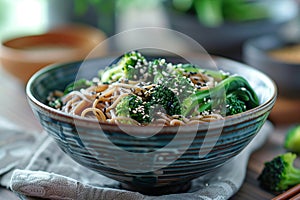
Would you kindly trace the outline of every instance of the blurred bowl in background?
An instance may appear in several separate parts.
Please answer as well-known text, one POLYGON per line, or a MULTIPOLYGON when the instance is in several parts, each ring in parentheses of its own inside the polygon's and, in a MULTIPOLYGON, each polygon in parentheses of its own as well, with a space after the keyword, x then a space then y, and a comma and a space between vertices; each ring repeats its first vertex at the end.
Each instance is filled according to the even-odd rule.
POLYGON ((196 15, 176 11, 167 6, 166 11, 171 28, 175 30, 183 33, 193 38, 211 54, 227 57, 233 59, 241 60, 242 56, 241 54, 242 50, 242 46, 245 41, 251 38, 280 31, 289 22, 296 18, 298 11, 298 4, 293 0, 284 0, 286 1, 276 0, 271 3, 268 1, 260 1, 265 5, 269 12, 269 17, 264 19, 255 20, 251 20, 243 22, 225 21, 219 26, 212 27, 206 26, 200 23, 196 15))
POLYGON ((283 36, 275 35, 266 35, 262 36, 248 40, 244 45, 243 53, 244 61, 248 64, 262 71, 271 77, 276 83, 278 87, 278 92, 280 96, 291 98, 300 98, 300 78, 299 80, 300 72, 300 40, 288 39, 283 36))
MULTIPOLYGON (((22 82, 26 84, 31 76, 40 69, 50 64, 64 62, 75 61, 83 59, 101 42, 107 38, 101 30, 85 25, 71 24, 52 29, 45 33, 38 35, 30 35, 9 39, 1 42, 0 53, 1 64, 4 69, 16 77, 22 82)), ((101 56, 105 55, 107 50, 105 48, 101 48, 101 50, 93 53, 93 55, 101 56)))

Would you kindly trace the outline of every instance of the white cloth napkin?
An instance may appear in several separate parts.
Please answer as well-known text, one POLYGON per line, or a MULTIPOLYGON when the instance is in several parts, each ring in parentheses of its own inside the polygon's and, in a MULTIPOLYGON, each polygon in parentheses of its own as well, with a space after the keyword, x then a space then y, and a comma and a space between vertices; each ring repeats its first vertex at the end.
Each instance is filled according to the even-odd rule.
POLYGON ((121 189, 118 182, 103 176, 78 164, 61 151, 52 138, 48 137, 44 140, 31 157, 26 168, 22 168, 14 170, 11 176, 10 187, 15 193, 19 195, 21 199, 55 199, 60 200, 93 199, 116 200, 183 200, 187 199, 194 200, 208 200, 213 199, 218 200, 227 199, 234 195, 241 186, 244 180, 246 172, 248 160, 251 153, 263 145, 269 133, 274 129, 270 122, 266 122, 260 131, 249 145, 238 155, 216 171, 196 179, 192 181, 192 185, 189 191, 185 193, 156 196, 147 196, 142 194, 121 189))

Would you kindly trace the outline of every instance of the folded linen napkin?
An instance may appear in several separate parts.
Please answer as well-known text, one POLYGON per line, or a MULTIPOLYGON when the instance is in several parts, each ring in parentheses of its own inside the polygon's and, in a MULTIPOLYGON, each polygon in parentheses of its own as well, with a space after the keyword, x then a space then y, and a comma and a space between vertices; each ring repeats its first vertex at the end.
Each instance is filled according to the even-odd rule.
POLYGON ((236 193, 241 186, 245 177, 248 159, 252 152, 262 146, 270 132, 272 132, 273 127, 271 123, 267 122, 249 145, 238 155, 216 171, 196 179, 192 181, 192 185, 189 191, 185 193, 156 196, 147 196, 142 194, 121 189, 118 182, 103 176, 78 164, 61 151, 55 142, 49 137, 40 145, 38 149, 32 157, 28 165, 25 169, 17 169, 12 173, 10 185, 11 189, 19 195, 21 199, 55 199, 59 200, 80 199, 131 200, 168 200, 195 199, 199 200, 216 199, 220 200, 229 198, 236 193))
MULTIPOLYGON (((35 145, 39 139, 37 138, 35 133, 23 130, 0 116, 0 176, 8 172, 14 168, 14 167, 19 166, 24 162, 28 161, 28 156, 34 151, 35 145)), ((40 135, 41 140, 43 136, 40 135)))

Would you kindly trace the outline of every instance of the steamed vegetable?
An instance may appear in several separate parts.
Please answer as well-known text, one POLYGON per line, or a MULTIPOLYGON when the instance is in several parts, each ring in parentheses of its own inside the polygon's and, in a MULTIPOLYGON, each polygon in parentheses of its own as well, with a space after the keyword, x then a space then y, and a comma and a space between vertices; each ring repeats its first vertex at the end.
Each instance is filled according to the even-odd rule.
POLYGON ((165 113, 169 115, 180 115, 181 113, 181 107, 180 102, 177 96, 172 90, 167 87, 163 85, 158 85, 158 86, 154 88, 151 92, 151 98, 150 103, 152 108, 155 109, 159 108, 159 111, 165 113))
POLYGON ((73 91, 74 91, 86 88, 92 85, 92 82, 85 79, 80 79, 76 81, 67 85, 64 91, 64 94, 67 94, 73 91))
MULTIPOLYGON (((259 105, 259 101, 257 95, 244 77, 235 75, 231 75, 222 71, 204 69, 192 64, 185 64, 181 63, 177 64, 169 63, 163 58, 148 60, 140 53, 136 51, 132 51, 123 55, 116 63, 109 66, 98 74, 100 81, 89 81, 82 79, 68 85, 65 90, 65 94, 75 90, 80 90, 92 86, 102 85, 108 84, 108 88, 113 88, 113 96, 104 97, 102 93, 89 94, 90 90, 78 97, 79 99, 84 98, 84 95, 93 95, 88 98, 104 98, 107 102, 104 107, 111 105, 109 116, 117 116, 119 120, 123 120, 122 123, 135 123, 146 124, 155 121, 156 117, 164 117, 172 119, 175 114, 177 119, 181 120, 185 123, 189 118, 200 115, 216 114, 221 118, 227 115, 232 115, 244 112, 259 105), (128 120, 128 122, 124 121, 122 117, 126 118, 130 118, 136 121, 128 120), (121 99, 117 97, 124 95, 121 99)), ((60 97, 50 98, 49 105, 58 109, 61 108, 62 102, 60 97)), ((105 114, 106 111, 102 105, 95 109, 98 109, 105 114)), ((69 109, 77 109, 77 104, 69 109)))
POLYGON ((287 149, 293 152, 300 154, 300 125, 296 125, 296 126, 291 127, 288 131, 285 139, 284 146, 287 149))
POLYGON ((152 120, 151 119, 149 115, 149 110, 150 104, 146 102, 143 101, 141 97, 134 95, 130 95, 123 97, 116 107, 116 112, 117 116, 129 117, 143 124, 144 123, 148 123, 152 120))
POLYGON ((183 109, 182 114, 185 116, 189 115, 191 111, 197 106, 199 105, 198 112, 211 111, 217 105, 226 105, 226 114, 233 115, 231 114, 236 114, 255 107, 259 105, 259 101, 256 94, 248 83, 245 79, 239 76, 230 76, 222 81, 213 88, 209 90, 198 91, 194 94, 184 100, 182 104, 183 109))
POLYGON ((121 78, 123 78, 131 80, 137 80, 141 79, 147 71, 148 69, 148 65, 147 61, 144 56, 143 56, 138 52, 133 51, 129 53, 126 53, 117 63, 117 64, 110 66, 103 71, 100 75, 101 77, 101 81, 109 83, 114 82, 120 79, 121 78))
POLYGON ((268 162, 266 162, 263 170, 258 178, 262 187, 268 190, 275 191, 283 191, 291 187, 300 183, 300 169, 294 167, 293 165, 294 161, 296 158, 296 154, 290 153, 286 153, 276 157, 272 160, 268 162))

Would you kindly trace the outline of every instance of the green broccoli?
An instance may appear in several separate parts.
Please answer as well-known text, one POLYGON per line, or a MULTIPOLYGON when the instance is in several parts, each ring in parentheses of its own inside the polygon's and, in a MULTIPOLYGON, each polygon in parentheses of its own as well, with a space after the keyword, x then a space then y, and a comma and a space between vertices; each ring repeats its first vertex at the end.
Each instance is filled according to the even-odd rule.
POLYGON ((91 86, 93 84, 92 82, 85 79, 80 79, 76 81, 67 85, 64 91, 64 95, 65 95, 73 91, 77 90, 84 89, 91 86))
POLYGON ((152 61, 149 61, 148 69, 147 76, 148 74, 147 81, 148 81, 152 82, 156 84, 157 84, 165 77, 170 75, 170 74, 167 69, 168 69, 168 66, 172 65, 171 63, 167 63, 165 59, 160 58, 152 61))
POLYGON ((294 167, 293 164, 296 157, 296 154, 290 153, 286 153, 276 157, 272 160, 268 162, 266 162, 263 170, 259 176, 258 179, 260 181, 260 185, 264 188, 268 190, 275 191, 283 191, 295 185, 300 183, 300 169, 294 167))
POLYGON ((247 107, 245 101, 249 100, 244 98, 242 97, 246 97, 247 98, 248 95, 243 93, 247 90, 244 90, 244 88, 238 88, 237 90, 231 93, 226 96, 226 115, 232 115, 237 114, 243 112, 247 110, 247 107))
POLYGON ((149 115, 149 111, 150 107, 149 103, 143 101, 141 97, 131 94, 130 95, 123 97, 116 107, 116 112, 117 116, 129 117, 137 121, 142 124, 147 123, 148 123, 152 120, 151 119, 149 115))
MULTIPOLYGON (((199 112, 207 111, 211 110, 213 106, 229 103, 231 104, 226 105, 228 114, 236 114, 237 111, 241 111, 250 109, 259 106, 259 101, 257 95, 249 84, 243 77, 237 76, 231 76, 218 83, 215 87, 210 89, 211 90, 196 91, 196 93, 191 95, 187 98, 183 100, 182 105, 182 115, 186 116, 197 106, 199 106, 198 111, 199 112), (242 100, 246 107, 245 109, 241 102, 242 100), (240 105, 242 107, 236 107, 240 105), (230 98, 227 100, 225 99, 230 98)), ((218 108, 221 109, 221 113, 223 108, 218 108)))
POLYGON ((54 99, 48 102, 47 104, 51 107, 57 109, 61 109, 61 108, 63 105, 63 103, 61 99, 59 98, 55 99, 54 99))
POLYGON ((166 114, 171 115, 180 115, 181 113, 181 109, 180 102, 177 96, 172 90, 167 87, 163 85, 157 85, 157 86, 153 88, 150 92, 151 92, 151 95, 150 104, 152 108, 155 108, 155 106, 162 106, 163 109, 163 110, 158 110, 162 112, 165 111, 166 114))
POLYGON ((159 77, 156 78, 154 83, 160 85, 162 85, 168 88, 174 92, 174 93, 181 101, 192 94, 195 93, 196 90, 194 85, 189 78, 179 75, 165 75, 167 76, 162 76, 158 78, 159 77))
POLYGON ((116 112, 117 116, 129 117, 137 121, 142 124, 151 122, 153 118, 153 113, 160 112, 165 113, 169 115, 180 115, 181 111, 180 102, 178 98, 171 89, 163 85, 157 85, 149 90, 149 94, 150 94, 149 98, 143 99, 143 97, 137 95, 131 94, 127 96, 123 97, 116 107, 116 112))
POLYGON ((296 125, 292 127, 288 130, 285 140, 284 145, 284 147, 296 153, 300 154, 300 125, 296 125))
POLYGON ((117 81, 121 78, 124 78, 130 80, 140 80, 144 79, 144 77, 148 69, 148 65, 147 61, 144 56, 142 56, 139 52, 133 51, 132 52, 124 54, 124 56, 115 64, 108 67, 103 71, 101 71, 99 75, 102 82, 106 82, 109 83, 117 81))

